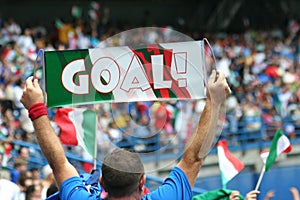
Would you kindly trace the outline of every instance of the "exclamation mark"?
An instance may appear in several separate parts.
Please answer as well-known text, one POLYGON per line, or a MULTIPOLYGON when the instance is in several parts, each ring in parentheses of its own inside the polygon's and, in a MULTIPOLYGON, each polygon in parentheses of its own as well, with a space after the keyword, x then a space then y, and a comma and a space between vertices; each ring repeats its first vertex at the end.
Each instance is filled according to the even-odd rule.
POLYGON ((179 88, 180 87, 187 87, 187 81, 186 77, 187 69, 187 52, 176 52, 178 53, 174 53, 175 63, 176 71, 179 78, 177 78, 179 88))

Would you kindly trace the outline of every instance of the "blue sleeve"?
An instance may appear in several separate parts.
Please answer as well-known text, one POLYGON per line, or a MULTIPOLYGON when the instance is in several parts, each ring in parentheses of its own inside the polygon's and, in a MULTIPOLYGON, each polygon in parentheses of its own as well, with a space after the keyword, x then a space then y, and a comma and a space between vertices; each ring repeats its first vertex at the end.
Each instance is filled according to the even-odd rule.
POLYGON ((82 179, 79 177, 74 176, 64 181, 60 187, 60 192, 59 192, 61 200, 78 200, 76 199, 85 200, 99 200, 101 199, 97 199, 97 196, 89 193, 86 188, 84 184, 82 183, 82 179))
POLYGON ((180 168, 176 167, 171 171, 171 172, 167 179, 165 180, 163 184, 154 191, 146 195, 141 199, 145 200, 191 200, 192 198, 192 190, 188 180, 185 174, 180 168))
POLYGON ((19 183, 18 182, 20 176, 20 172, 19 172, 15 169, 14 168, 11 172, 11 181, 15 183, 19 183))

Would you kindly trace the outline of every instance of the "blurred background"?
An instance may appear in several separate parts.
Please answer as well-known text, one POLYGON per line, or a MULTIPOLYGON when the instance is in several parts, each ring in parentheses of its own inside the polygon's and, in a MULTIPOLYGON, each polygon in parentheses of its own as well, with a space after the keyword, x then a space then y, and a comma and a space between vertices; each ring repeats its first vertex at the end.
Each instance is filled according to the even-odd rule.
MULTIPOLYGON (((143 32, 136 39, 140 42, 163 42, 168 34, 164 30, 179 32, 195 40, 208 39, 214 51, 217 61, 217 68, 224 71, 233 93, 226 102, 226 119, 221 133, 217 133, 216 141, 226 138, 229 150, 245 164, 245 168, 227 184, 227 189, 237 189, 244 195, 255 187, 263 164, 260 154, 262 150, 269 149, 276 130, 281 129, 291 142, 293 149, 290 153, 280 155, 270 170, 264 174, 258 199, 264 199, 269 191, 274 191, 275 196, 270 199, 293 199, 290 189, 299 189, 300 165, 300 41, 299 27, 300 19, 300 2, 296 0, 171 0, 104 0, 98 1, 66 0, 62 1, 54 0, 49 1, 27 0, 0 0, 0 124, 1 180, 5 177, 18 185, 24 194, 36 185, 49 186, 53 179, 47 178, 51 171, 47 170, 47 163, 40 151, 36 141, 33 128, 25 110, 19 100, 22 94, 25 79, 34 73, 33 65, 39 49, 50 51, 56 50, 98 48, 103 40, 115 46, 124 45, 121 37, 111 37, 123 31, 141 27, 159 27, 151 36, 143 32)), ((147 169, 154 169, 149 174, 147 186, 152 191, 165 178, 181 156, 183 146, 193 131, 205 104, 204 100, 192 101, 144 102, 117 104, 100 104, 97 110, 99 125, 97 139, 98 149, 97 166, 101 167, 101 159, 114 146, 130 148, 140 153, 147 169), (133 137, 136 131, 136 123, 141 127, 146 139, 141 140, 137 136, 133 137), (149 120, 154 126, 148 129, 149 120), (153 136, 153 129, 160 132, 153 136), (154 124, 161 120, 162 124, 154 124)), ((205 161, 194 189, 195 195, 222 187, 217 150, 215 145, 205 161)), ((64 145, 68 158, 80 172, 89 172, 93 166, 91 158, 81 147, 64 145)), ((56 109, 47 110, 53 126, 59 137, 60 130, 55 121, 56 109)))

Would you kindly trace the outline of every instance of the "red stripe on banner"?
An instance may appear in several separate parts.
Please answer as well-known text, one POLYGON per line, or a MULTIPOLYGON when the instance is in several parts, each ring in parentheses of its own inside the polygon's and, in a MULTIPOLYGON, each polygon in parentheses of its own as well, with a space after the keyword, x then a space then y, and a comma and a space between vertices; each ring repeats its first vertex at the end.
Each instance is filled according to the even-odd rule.
POLYGON ((55 117, 55 121, 59 127, 60 129, 60 137, 59 135, 62 144, 69 145, 77 146, 78 144, 77 138, 76 135, 76 130, 73 123, 72 122, 69 117, 68 113, 74 110, 71 108, 58 108, 55 117))
MULTIPOLYGON (((186 88, 179 88, 178 86, 178 82, 172 78, 171 73, 171 68, 172 58, 173 54, 172 49, 165 49, 156 44, 150 44, 152 45, 147 45, 147 52, 151 55, 158 55, 163 54, 164 56, 164 68, 165 66, 164 75, 164 80, 171 80, 172 82, 171 87, 170 89, 165 88, 161 89, 158 89, 162 98, 170 98, 170 95, 169 90, 173 90, 177 98, 191 98, 191 96, 186 88), (163 49, 163 52, 159 51, 163 49)), ((137 55, 144 67, 147 76, 151 86, 153 90, 154 88, 153 78, 152 73, 152 66, 151 62, 146 59, 144 54, 135 49, 131 47, 129 48, 135 53, 133 54, 137 55)))
POLYGON ((224 150, 226 158, 234 165, 234 167, 237 171, 241 171, 244 167, 244 164, 229 151, 228 149, 226 140, 221 140, 218 142, 218 146, 221 146, 224 150))
POLYGON ((132 49, 134 53, 138 56, 139 59, 141 59, 141 62, 144 66, 145 71, 149 81, 151 82, 149 83, 153 85, 152 72, 152 64, 149 62, 147 60, 144 56, 145 55, 141 52, 138 52, 133 49, 132 49))
POLYGON ((168 49, 164 49, 165 66, 166 66, 168 70, 167 72, 169 73, 165 73, 166 79, 169 79, 173 80, 172 83, 171 87, 175 92, 176 96, 179 98, 191 98, 190 94, 189 93, 186 88, 179 88, 178 85, 178 81, 174 80, 173 79, 171 75, 171 69, 172 57, 173 53, 172 50, 168 49))

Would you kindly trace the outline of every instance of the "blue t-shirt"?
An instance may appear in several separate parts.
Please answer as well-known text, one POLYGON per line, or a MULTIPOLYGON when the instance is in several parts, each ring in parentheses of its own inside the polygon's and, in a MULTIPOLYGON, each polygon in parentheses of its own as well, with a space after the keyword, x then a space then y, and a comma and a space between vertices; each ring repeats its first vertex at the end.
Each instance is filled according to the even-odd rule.
MULTIPOLYGON (((141 199, 144 200, 192 200, 192 190, 187 178, 184 172, 178 167, 174 167, 168 177, 163 183, 163 184, 154 191, 146 195, 141 199)), ((80 177, 71 177, 63 182, 60 188, 60 200, 73 200, 77 199, 84 200, 102 200, 95 195, 89 193, 87 190, 80 177)))

